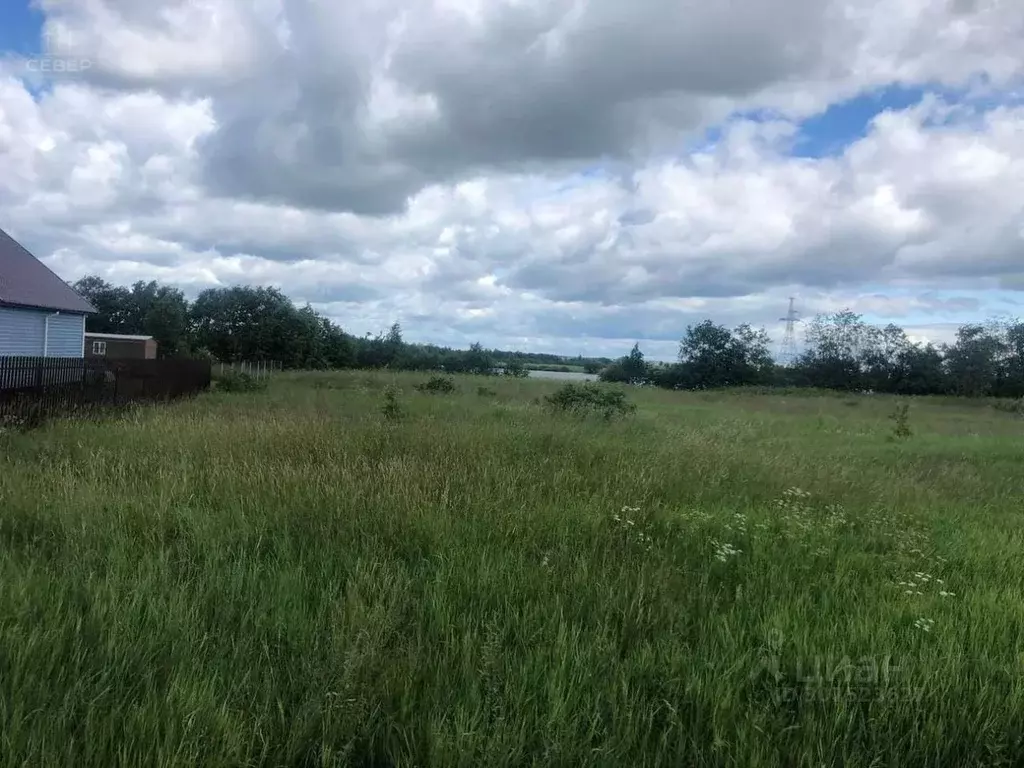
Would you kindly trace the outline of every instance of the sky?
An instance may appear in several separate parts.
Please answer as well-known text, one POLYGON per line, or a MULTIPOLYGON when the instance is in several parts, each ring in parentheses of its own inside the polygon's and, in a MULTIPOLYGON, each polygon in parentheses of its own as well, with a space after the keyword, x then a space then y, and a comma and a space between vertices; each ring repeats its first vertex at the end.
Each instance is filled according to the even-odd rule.
POLYGON ((153 278, 195 295, 205 288, 243 284, 276 285, 299 304, 310 303, 357 336, 401 321, 407 340, 589 355, 624 355, 636 340, 652 359, 672 359, 687 326, 704 320, 766 327, 778 343, 790 295, 804 317, 849 308, 875 323, 899 323, 917 340, 949 341, 960 323, 1024 312, 1024 7, 1016 0, 347 0, 4 0, 0 7, 0 225, 68 281, 93 273, 120 285, 153 278))

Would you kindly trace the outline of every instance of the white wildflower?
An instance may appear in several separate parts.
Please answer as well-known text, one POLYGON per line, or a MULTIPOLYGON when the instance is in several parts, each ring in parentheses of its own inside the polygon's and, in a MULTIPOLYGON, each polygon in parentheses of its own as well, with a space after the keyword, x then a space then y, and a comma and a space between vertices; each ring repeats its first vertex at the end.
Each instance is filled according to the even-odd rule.
POLYGON ((925 632, 930 632, 935 624, 934 620, 926 618, 918 618, 914 623, 915 627, 925 632))
POLYGON ((940 596, 944 598, 949 597, 954 597, 956 593, 949 591, 941 590, 939 593, 940 596))
POLYGON ((711 545, 715 547, 715 557, 721 562, 726 562, 729 558, 737 556, 742 553, 742 550, 738 549, 727 543, 721 543, 713 540, 711 545))

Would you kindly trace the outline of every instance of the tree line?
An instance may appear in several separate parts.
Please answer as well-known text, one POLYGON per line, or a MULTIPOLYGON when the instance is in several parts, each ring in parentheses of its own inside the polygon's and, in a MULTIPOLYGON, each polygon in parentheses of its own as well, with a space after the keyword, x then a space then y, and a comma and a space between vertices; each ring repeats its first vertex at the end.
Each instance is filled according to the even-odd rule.
POLYGON ((86 318, 88 332, 151 335, 157 342, 159 357, 207 357, 224 363, 273 361, 288 369, 381 368, 408 370, 434 370, 486 374, 502 367, 514 375, 526 375, 526 365, 552 367, 568 364, 596 372, 611 362, 610 358, 570 358, 544 353, 525 353, 485 349, 477 342, 466 350, 404 341, 399 323, 377 334, 355 335, 347 332, 309 305, 298 307, 277 288, 241 286, 203 290, 191 303, 180 289, 154 282, 140 281, 129 287, 112 285, 96 275, 78 280, 72 287, 96 307, 97 313, 86 318))
POLYGON ((290 369, 383 368, 488 374, 502 368, 513 375, 525 375, 527 366, 557 367, 568 364, 598 374, 605 381, 644 383, 675 389, 706 389, 743 386, 811 387, 847 391, 870 391, 909 395, 946 394, 1024 398, 1024 321, 1002 321, 962 325, 952 344, 915 344, 898 325, 872 326, 850 310, 817 316, 807 325, 805 351, 789 365, 780 365, 771 354, 772 342, 765 330, 744 324, 732 329, 709 320, 687 327, 675 364, 650 364, 638 346, 617 360, 485 349, 477 342, 465 350, 405 342, 398 322, 378 334, 352 335, 307 304, 299 308, 277 288, 244 286, 206 289, 190 302, 181 290, 154 282, 138 282, 129 287, 112 285, 93 275, 77 281, 73 287, 99 310, 86 320, 89 332, 147 334, 156 339, 160 356, 202 356, 225 362, 275 361, 290 369))
POLYGON ((846 310, 817 316, 807 327, 805 350, 790 365, 779 365, 770 352, 771 340, 765 330, 742 324, 733 330, 709 320, 688 327, 680 343, 677 363, 669 365, 648 365, 638 346, 600 373, 603 380, 647 383, 675 389, 703 389, 743 386, 811 387, 844 391, 868 391, 907 395, 948 395, 1024 398, 1024 321, 997 320, 960 326, 953 343, 937 345, 910 341, 903 329, 893 324, 879 327, 865 323, 861 315, 846 310))

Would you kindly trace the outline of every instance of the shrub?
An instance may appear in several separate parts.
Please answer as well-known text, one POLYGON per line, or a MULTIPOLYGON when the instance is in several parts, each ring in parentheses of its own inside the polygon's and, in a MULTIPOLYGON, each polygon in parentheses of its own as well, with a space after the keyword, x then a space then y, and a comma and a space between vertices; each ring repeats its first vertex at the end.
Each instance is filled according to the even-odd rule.
POLYGON ((228 371, 217 379, 216 390, 227 392, 252 392, 264 389, 267 386, 265 382, 245 372, 233 371, 228 371))
POLYGON ((421 392, 431 394, 449 394, 456 391, 456 387, 452 379, 442 376, 435 376, 426 382, 416 385, 415 389, 421 392))
POLYGON ((620 362, 615 362, 602 369, 599 373, 599 378, 601 382, 622 383, 628 383, 629 379, 628 375, 624 370, 620 362))
POLYGON ((1003 400, 993 403, 993 408, 1008 413, 1021 416, 1024 416, 1024 398, 1020 398, 1015 400, 1003 400))
POLYGON ((381 407, 381 412, 385 419, 394 421, 402 418, 405 414, 405 410, 400 401, 399 397, 401 390, 391 384, 384 389, 384 401, 381 407))
POLYGON ((515 378, 527 378, 529 375, 529 371, 522 362, 522 361, 516 358, 512 358, 505 363, 504 374, 515 378))
POLYGON ((905 403, 898 404, 889 418, 894 422, 890 438, 894 440, 909 438, 912 434, 909 417, 909 404, 905 403))
POLYGON ((583 415, 590 413, 597 413, 608 419, 633 413, 637 407, 628 401, 623 390, 602 387, 594 384, 570 384, 564 385, 554 393, 545 397, 545 402, 548 407, 557 411, 583 415))
POLYGON ((179 349, 179 355, 183 357, 189 357, 193 359, 206 360, 212 363, 217 362, 216 357, 210 350, 204 347, 200 347, 192 350, 184 349, 179 349))

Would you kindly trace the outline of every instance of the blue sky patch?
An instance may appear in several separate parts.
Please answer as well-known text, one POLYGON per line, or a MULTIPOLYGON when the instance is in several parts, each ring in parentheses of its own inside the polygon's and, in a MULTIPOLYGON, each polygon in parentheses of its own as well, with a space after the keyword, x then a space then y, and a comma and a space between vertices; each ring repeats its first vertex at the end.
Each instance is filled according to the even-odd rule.
POLYGON ((44 17, 41 11, 31 8, 26 0, 9 0, 0 5, 0 52, 11 53, 18 55, 35 55, 41 53, 41 37, 44 17))
POLYGON ((875 116, 886 111, 899 111, 920 103, 926 90, 919 88, 910 88, 894 85, 856 96, 844 102, 831 105, 825 112, 805 120, 800 127, 799 134, 794 143, 791 154, 801 157, 817 158, 841 154, 847 146, 865 137, 875 116))

